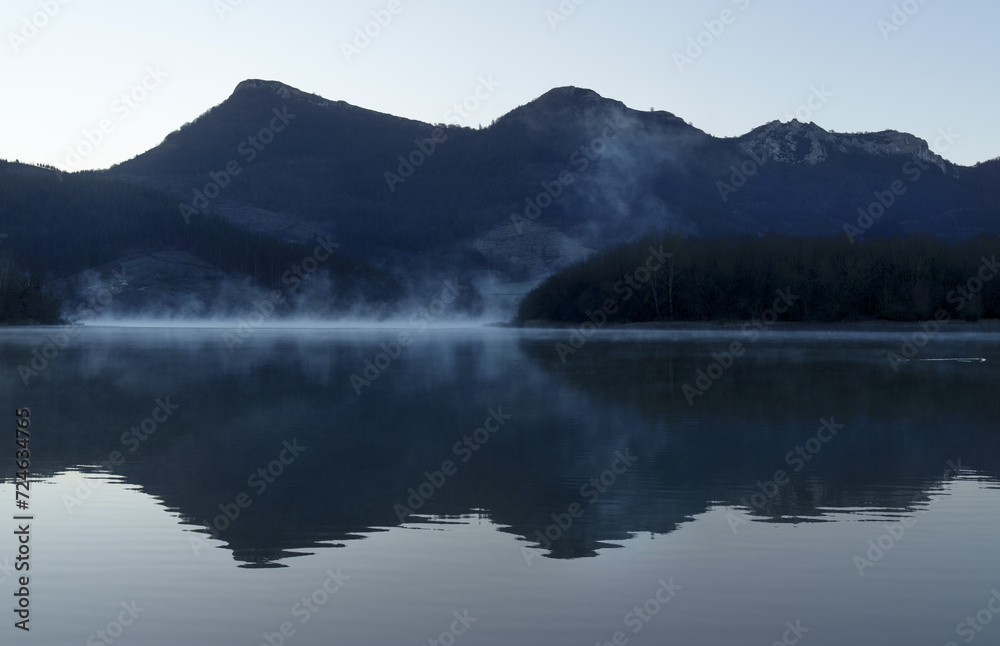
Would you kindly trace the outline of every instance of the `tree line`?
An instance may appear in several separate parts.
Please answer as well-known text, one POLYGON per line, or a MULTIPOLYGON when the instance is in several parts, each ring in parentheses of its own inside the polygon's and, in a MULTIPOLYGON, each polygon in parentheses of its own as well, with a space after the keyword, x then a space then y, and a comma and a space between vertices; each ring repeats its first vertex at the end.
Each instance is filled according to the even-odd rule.
POLYGON ((60 322, 60 300, 49 291, 38 277, 27 274, 20 268, 8 252, 0 256, 0 325, 12 325, 38 323, 43 324, 54 324, 60 322))
POLYGON ((796 296, 795 305, 779 316, 782 321, 841 322, 875 320, 902 321, 930 320, 943 311, 955 319, 1000 318, 1000 278, 996 260, 1000 245, 1000 235, 986 234, 953 243, 923 234, 853 243, 845 238, 812 238, 772 235, 756 238, 697 239, 652 235, 597 255, 552 277, 526 296, 519 309, 519 322, 585 322, 601 309, 612 323, 687 321, 749 320, 760 316, 772 305, 779 290, 796 296), (657 256, 670 255, 663 262, 647 264, 654 250, 657 256))

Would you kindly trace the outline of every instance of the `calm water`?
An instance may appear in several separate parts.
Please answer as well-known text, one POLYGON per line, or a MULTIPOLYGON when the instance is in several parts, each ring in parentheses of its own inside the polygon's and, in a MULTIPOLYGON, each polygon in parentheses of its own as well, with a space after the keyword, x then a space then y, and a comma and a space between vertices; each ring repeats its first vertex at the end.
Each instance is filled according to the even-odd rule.
POLYGON ((1000 335, 941 335, 895 372, 885 354, 900 351, 903 333, 835 334, 772 332, 753 342, 737 333, 601 333, 563 362, 555 347, 567 333, 489 329, 420 331, 395 359, 377 356, 399 335, 395 330, 261 330, 230 353, 221 330, 87 329, 25 383, 17 370, 45 348, 48 331, 0 331, 0 376, 4 422, 0 468, 0 567, 4 644, 352 644, 606 644, 807 645, 1000 643, 1000 445, 1000 335), (31 407, 31 633, 15 630, 14 426, 13 408, 31 407), (728 348, 742 339, 745 352, 728 367, 711 366, 728 348), (955 357, 986 358, 985 362, 924 361, 955 357), (366 360, 385 368, 365 375, 366 360))

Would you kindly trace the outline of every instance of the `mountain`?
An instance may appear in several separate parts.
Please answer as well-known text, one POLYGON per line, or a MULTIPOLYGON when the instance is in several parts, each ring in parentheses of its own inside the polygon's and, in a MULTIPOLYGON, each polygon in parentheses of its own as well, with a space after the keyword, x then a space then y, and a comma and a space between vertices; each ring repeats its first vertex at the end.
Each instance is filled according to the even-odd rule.
MULTIPOLYGON (((144 206, 108 206, 119 227, 115 245, 66 246, 66 258, 50 255, 60 272, 91 267, 121 260, 121 253, 148 251, 190 253, 226 274, 246 275, 246 261, 230 257, 225 266, 212 259, 209 238, 190 237, 189 221, 210 222, 221 242, 232 231, 235 238, 310 248, 318 238, 337 241, 339 256, 382 276, 418 303, 433 295, 442 280, 462 278, 474 286, 476 311, 494 302, 499 316, 513 313, 519 298, 545 278, 600 252, 652 232, 698 238, 776 235, 862 238, 922 233, 956 240, 1000 229, 1000 159, 967 168, 947 162, 918 137, 893 131, 853 134, 831 133, 813 124, 772 122, 734 139, 713 137, 665 111, 641 112, 582 88, 558 87, 480 129, 409 120, 326 99, 274 81, 250 80, 240 83, 228 99, 166 137, 159 146, 105 171, 64 176, 77 185, 88 182, 112 202, 141 188, 144 206), (173 233, 154 239, 120 232, 137 223, 123 212, 135 207, 173 233)), ((16 230, 27 208, 18 212, 0 211, 16 230)), ((5 177, 30 185, 27 171, 5 177)), ((250 281, 261 281, 259 267, 253 264, 250 281)), ((99 219, 91 235, 112 225, 99 219)), ((154 271, 145 291, 157 291, 154 271)), ((65 208, 45 198, 46 209, 65 208)), ((93 203, 88 217, 106 207, 93 203)), ((281 261, 268 270, 281 275, 281 261)))
POLYGON ((373 306, 394 301, 401 293, 400 286, 387 274, 342 253, 332 243, 320 241, 320 247, 285 241, 243 229, 211 215, 195 215, 186 222, 176 213, 175 204, 164 193, 96 173, 64 174, 56 170, 0 161, 0 227, 0 322, 53 322, 48 295, 55 293, 65 300, 65 315, 72 320, 103 314, 139 312, 169 317, 182 313, 203 316, 246 314, 270 292, 280 291, 286 300, 300 300, 304 293, 334 304, 364 301, 373 306), (8 297, 13 288, 4 277, 6 267, 13 267, 30 279, 18 307, 8 297), (315 254, 327 280, 310 282, 294 270, 315 254), (25 298, 38 303, 29 308, 25 298))
POLYGON ((594 249, 630 240, 654 228, 696 236, 781 234, 836 236, 896 184, 899 194, 869 234, 882 236, 919 231, 955 239, 999 228, 1000 199, 985 177, 996 177, 999 160, 973 169, 954 165, 929 150, 927 142, 902 132, 838 134, 812 124, 772 122, 738 138, 714 138, 667 112, 639 112, 583 88, 557 88, 480 130, 417 122, 327 100, 270 80, 243 81, 228 100, 166 138, 160 146, 109 170, 108 174, 162 189, 193 208, 205 207, 240 225, 275 236, 303 240, 318 233, 331 234, 361 258, 394 264, 440 255, 440 265, 499 272, 507 279, 534 280, 594 249), (510 233, 546 238, 550 262, 538 263, 532 245, 505 245, 510 233), (237 176, 219 175, 232 163, 237 176))

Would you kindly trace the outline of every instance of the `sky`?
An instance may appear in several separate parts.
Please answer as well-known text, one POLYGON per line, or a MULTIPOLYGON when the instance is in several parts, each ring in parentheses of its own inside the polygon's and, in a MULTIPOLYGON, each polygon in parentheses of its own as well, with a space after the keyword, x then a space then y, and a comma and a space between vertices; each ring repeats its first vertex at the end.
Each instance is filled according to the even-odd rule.
POLYGON ((0 9, 0 158, 47 164, 66 170, 105 168, 157 146, 166 135, 228 98, 239 81, 251 78, 276 80, 326 98, 425 122, 481 126, 559 86, 585 87, 638 110, 665 110, 715 136, 737 136, 769 121, 797 118, 836 132, 906 131, 928 141, 934 151, 963 166, 1000 157, 1000 131, 995 124, 1000 88, 1000 40, 996 36, 1000 5, 996 0, 655 0, 506 0, 502 2, 427 0, 141 0, 4 0, 0 9))

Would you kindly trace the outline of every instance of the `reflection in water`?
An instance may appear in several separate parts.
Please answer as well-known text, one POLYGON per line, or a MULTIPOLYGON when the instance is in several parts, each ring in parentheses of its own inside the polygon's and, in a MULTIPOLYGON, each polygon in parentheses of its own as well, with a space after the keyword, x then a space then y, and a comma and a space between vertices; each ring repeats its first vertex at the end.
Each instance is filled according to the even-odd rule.
MULTIPOLYGON (((88 329, 24 386, 16 371, 45 337, 37 331, 0 331, 0 385, 12 406, 32 408, 33 582, 37 624, 26 644, 97 643, 126 606, 139 615, 115 643, 168 644, 383 644, 439 642, 459 616, 470 624, 461 645, 622 643, 675 643, 716 646, 779 642, 789 625, 809 628, 802 642, 817 646, 851 643, 946 643, 956 639, 956 624, 980 609, 1000 582, 996 552, 1000 400, 993 395, 1000 359, 997 338, 941 335, 919 358, 980 357, 986 362, 913 361, 893 370, 884 355, 899 345, 899 334, 820 337, 804 333, 772 333, 722 370, 710 366, 735 339, 694 333, 603 333, 593 338, 564 364, 554 348, 566 333, 501 330, 444 330, 427 333, 403 351, 357 395, 351 382, 396 334, 389 330, 260 331, 230 354, 219 330, 88 329), (717 376, 689 397, 700 371, 717 376), (652 603, 658 590, 673 594, 665 606, 652 603)), ((0 499, 12 499, 12 462, 0 461, 0 499)), ((13 593, 4 569, 0 592, 13 593)))
MULTIPOLYGON (((591 341, 564 364, 553 346, 564 334, 499 330, 450 330, 429 334, 410 347, 358 396, 350 382, 395 334, 388 331, 261 331, 233 353, 221 341, 221 331, 89 329, 25 389, 16 376, 39 335, 5 335, 0 357, 5 392, 21 393, 17 406, 31 406, 47 429, 35 439, 36 468, 49 475, 71 469, 110 472, 154 497, 200 531, 190 534, 193 547, 224 546, 243 566, 270 566, 383 529, 428 518, 479 514, 522 540, 529 553, 561 558, 588 556, 640 533, 664 534, 720 505, 734 509, 736 523, 821 521, 849 513, 862 520, 917 510, 961 473, 1000 478, 1000 441, 992 425, 1000 416, 1000 400, 991 395, 1000 362, 997 340, 983 337, 974 346, 986 363, 913 362, 895 373, 884 357, 899 335, 820 340, 808 335, 778 335, 754 345, 690 405, 684 391, 733 339, 640 334, 591 341)), ((969 342, 939 342, 941 356, 968 356, 969 342)))

